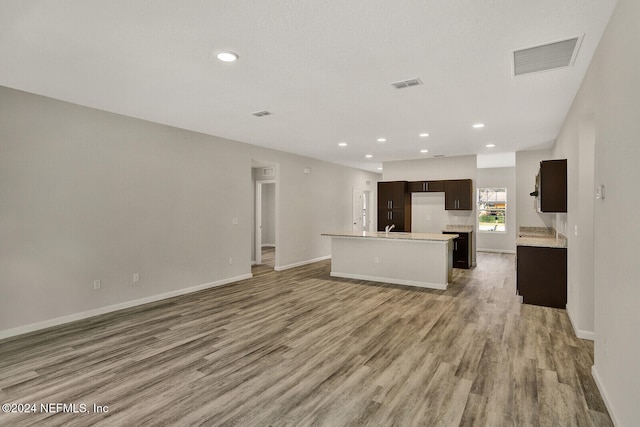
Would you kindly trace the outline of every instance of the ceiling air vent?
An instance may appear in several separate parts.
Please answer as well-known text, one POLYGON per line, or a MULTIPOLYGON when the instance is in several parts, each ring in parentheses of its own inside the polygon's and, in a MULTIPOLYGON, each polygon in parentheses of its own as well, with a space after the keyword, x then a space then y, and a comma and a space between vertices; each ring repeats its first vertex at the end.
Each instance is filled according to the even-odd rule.
POLYGON ((515 76, 544 71, 571 66, 574 62, 582 40, 583 35, 569 39, 560 41, 518 50, 514 51, 513 55, 514 71, 515 76))
POLYGON ((423 84, 421 80, 418 78, 414 78, 416 79, 411 79, 389 83, 397 89, 400 89, 415 86, 421 85, 423 84))
POLYGON ((268 111, 264 110, 260 111, 259 111, 251 113, 253 115, 257 117, 262 117, 267 116, 273 114, 268 111))

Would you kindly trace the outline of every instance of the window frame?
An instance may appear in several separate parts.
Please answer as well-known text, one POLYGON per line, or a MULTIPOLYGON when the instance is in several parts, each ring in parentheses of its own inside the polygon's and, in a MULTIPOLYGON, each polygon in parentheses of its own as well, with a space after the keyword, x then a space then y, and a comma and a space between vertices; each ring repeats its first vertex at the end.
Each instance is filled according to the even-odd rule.
MULTIPOLYGON (((485 186, 483 187, 478 187, 476 191, 476 198, 475 202, 477 211, 476 216, 477 230, 482 233, 499 234, 507 234, 507 228, 508 220, 507 216, 508 202, 507 188, 505 187, 485 186), (486 194, 486 190, 493 190, 495 194, 502 192, 504 193, 504 208, 497 208, 493 207, 492 212, 503 212, 502 217, 504 218, 503 229, 496 229, 492 230, 486 229, 482 229, 480 218, 482 212, 486 212, 486 204, 491 200, 481 200, 481 194, 486 194)), ((494 203, 502 202, 503 201, 495 199, 494 203)), ((497 228, 499 223, 495 223, 497 228)))

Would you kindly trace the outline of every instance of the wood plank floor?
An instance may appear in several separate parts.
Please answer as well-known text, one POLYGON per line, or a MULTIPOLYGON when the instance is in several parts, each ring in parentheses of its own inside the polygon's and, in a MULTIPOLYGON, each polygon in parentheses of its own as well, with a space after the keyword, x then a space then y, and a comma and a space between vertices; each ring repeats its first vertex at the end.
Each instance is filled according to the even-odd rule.
POLYGON ((478 268, 454 271, 454 282, 446 292, 329 277, 330 260, 278 273, 268 266, 257 266, 249 280, 0 341, 0 403, 60 403, 108 406, 108 413, 30 413, 26 414, 0 413, 0 426, 231 425, 254 426, 314 425, 535 426, 608 426, 612 424, 590 373, 593 357, 592 342, 576 339, 565 311, 519 304, 514 293, 514 256, 478 253, 478 268))

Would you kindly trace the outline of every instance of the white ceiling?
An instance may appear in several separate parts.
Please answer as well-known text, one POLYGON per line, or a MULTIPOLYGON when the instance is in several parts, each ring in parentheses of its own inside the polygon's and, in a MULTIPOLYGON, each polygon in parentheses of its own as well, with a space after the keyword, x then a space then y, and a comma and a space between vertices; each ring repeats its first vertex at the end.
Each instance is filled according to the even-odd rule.
POLYGON ((483 154, 549 147, 555 139, 613 9, 616 0, 430 0, 338 0, 307 1, 291 0, 237 1, 225 0, 95 0, 56 1, 4 0, 0 4, 0 85, 125 115, 373 171, 385 161, 447 155, 483 154), (585 34, 574 66, 525 76, 512 77, 512 50, 564 39, 585 34), (214 57, 218 49, 231 49, 241 56, 235 64, 221 63, 214 57), (424 85, 397 90, 388 83, 418 77, 424 85), (266 109, 274 114, 259 119, 249 114, 266 109), (486 122, 485 129, 472 129, 472 123, 486 122), (419 138, 420 132, 430 132, 429 138, 419 138), (387 143, 375 142, 378 137, 387 137, 387 143), (349 144, 345 149, 337 146, 342 140, 349 144))

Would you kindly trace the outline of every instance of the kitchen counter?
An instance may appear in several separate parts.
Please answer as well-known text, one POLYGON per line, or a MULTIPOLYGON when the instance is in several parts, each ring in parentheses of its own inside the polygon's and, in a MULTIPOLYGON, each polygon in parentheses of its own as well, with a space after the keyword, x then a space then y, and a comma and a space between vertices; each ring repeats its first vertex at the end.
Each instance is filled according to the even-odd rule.
POLYGON ((324 233, 320 234, 323 236, 334 237, 359 238, 382 239, 405 240, 430 241, 437 241, 444 242, 452 240, 459 236, 455 235, 447 235, 427 233, 388 232, 390 233, 380 232, 371 232, 367 231, 357 232, 347 232, 324 233))
POLYGON ((452 279, 453 261, 453 242, 458 234, 407 233, 400 232, 348 232, 322 233, 322 236, 331 237, 331 276, 436 289, 445 290, 452 279))
POLYGON ((554 228, 538 227, 519 227, 519 236, 516 242, 516 246, 546 247, 555 248, 567 248, 567 238, 561 234, 556 234, 554 228))

